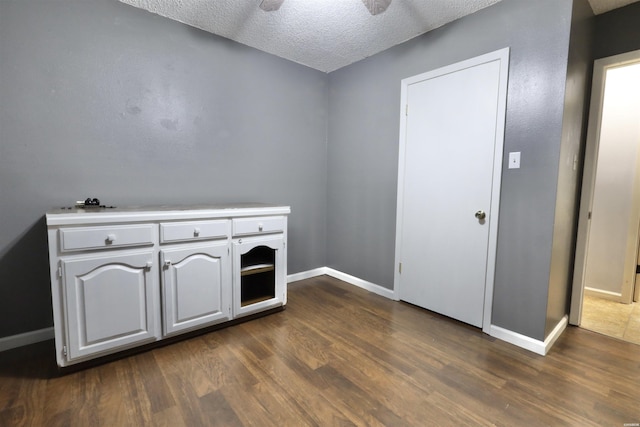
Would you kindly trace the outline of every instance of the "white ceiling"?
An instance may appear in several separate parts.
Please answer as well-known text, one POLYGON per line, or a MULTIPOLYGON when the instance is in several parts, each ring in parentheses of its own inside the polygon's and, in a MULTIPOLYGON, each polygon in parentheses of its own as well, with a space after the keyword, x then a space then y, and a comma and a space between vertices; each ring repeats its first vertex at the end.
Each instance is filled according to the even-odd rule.
MULTIPOLYGON (((120 1, 178 21, 324 72, 330 72, 377 53, 501 1, 497 0, 394 0, 384 13, 372 16, 361 0, 285 0, 279 10, 267 12, 259 8, 260 0, 120 0, 120 1)), ((589 0, 595 13, 599 14, 640 0, 589 0)))

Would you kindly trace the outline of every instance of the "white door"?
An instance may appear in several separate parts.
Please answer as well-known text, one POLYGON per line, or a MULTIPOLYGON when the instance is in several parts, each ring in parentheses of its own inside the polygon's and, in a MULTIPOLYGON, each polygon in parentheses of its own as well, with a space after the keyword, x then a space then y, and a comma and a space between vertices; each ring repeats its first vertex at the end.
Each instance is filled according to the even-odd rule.
POLYGON ((231 269, 229 251, 229 246, 226 242, 220 243, 212 243, 204 245, 191 245, 175 248, 169 248, 161 250, 161 261, 163 266, 162 281, 164 304, 164 335, 170 335, 174 333, 222 322, 231 319, 231 269))
POLYGON ((505 111, 508 50, 502 50, 434 71, 403 81, 404 116, 402 121, 396 257, 398 262, 396 285, 400 299, 478 327, 490 325, 490 309, 486 314, 485 299, 491 304, 494 262, 505 111))
POLYGON ((109 352, 159 338, 156 332, 157 302, 156 285, 157 271, 154 266, 152 251, 115 255, 107 255, 80 257, 63 261, 64 280, 67 314, 68 340, 68 359, 73 360, 80 357, 109 352))

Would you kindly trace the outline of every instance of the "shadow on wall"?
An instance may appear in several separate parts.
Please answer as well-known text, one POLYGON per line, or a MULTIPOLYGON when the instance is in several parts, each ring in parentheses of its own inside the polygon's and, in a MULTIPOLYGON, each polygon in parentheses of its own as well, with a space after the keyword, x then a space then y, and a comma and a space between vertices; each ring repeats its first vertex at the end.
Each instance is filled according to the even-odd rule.
POLYGON ((21 236, 9 245, 6 252, 0 253, 0 338, 19 334, 49 327, 53 325, 49 271, 47 232, 44 215, 21 236))

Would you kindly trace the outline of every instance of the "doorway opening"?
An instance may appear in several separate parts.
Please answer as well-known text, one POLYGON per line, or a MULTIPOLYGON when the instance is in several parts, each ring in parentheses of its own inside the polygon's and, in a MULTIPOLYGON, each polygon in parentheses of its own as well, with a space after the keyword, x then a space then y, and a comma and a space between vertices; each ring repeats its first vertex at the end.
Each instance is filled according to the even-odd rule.
POLYGON ((640 291, 640 280, 635 280, 638 276, 640 229, 640 50, 595 61, 591 104, 578 232, 570 323, 613 337, 640 344, 640 306, 637 302, 640 291))

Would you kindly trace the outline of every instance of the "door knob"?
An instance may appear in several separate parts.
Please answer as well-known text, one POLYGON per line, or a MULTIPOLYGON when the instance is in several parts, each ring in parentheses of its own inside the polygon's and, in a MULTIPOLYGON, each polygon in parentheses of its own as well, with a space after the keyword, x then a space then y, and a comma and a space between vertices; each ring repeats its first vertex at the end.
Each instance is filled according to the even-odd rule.
POLYGON ((480 210, 475 213, 475 217, 480 220, 484 220, 486 217, 486 213, 484 211, 480 210))

